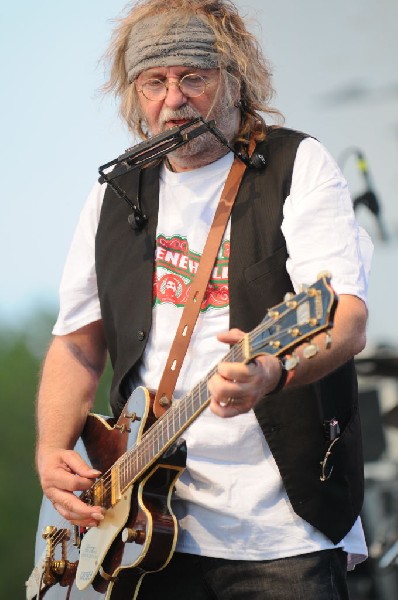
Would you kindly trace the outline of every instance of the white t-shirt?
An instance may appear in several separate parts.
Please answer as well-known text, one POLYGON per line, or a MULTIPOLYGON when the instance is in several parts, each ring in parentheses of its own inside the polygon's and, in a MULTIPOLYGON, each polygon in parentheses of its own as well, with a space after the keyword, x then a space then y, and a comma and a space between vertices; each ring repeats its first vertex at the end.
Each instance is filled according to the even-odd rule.
MULTIPOLYGON (((263 560, 301 554, 334 547, 332 542, 295 514, 284 490, 278 469, 253 412, 223 420, 207 409, 184 433, 188 449, 187 468, 176 484, 174 509, 179 522, 178 551, 234 559, 263 560)), ((334 161, 319 142, 310 138, 301 142, 296 157, 290 194, 285 201, 282 229, 289 253, 287 268, 296 290, 303 284, 313 284, 320 272, 327 270, 333 274, 333 286, 338 294, 353 294, 366 301, 367 281, 373 246, 368 236, 356 223, 346 183, 334 161)), ((153 322, 137 383, 155 390, 158 385, 189 289, 224 182, 233 160, 231 153, 216 162, 196 170, 180 173, 161 169, 154 284, 153 322)), ((56 335, 64 335, 101 318, 96 281, 94 256, 95 238, 105 187, 96 183, 82 212, 65 267, 60 290, 60 314, 52 332, 56 335)), ((228 225, 208 290, 176 387, 176 400, 188 392, 222 359, 228 348, 216 340, 216 333, 229 328, 228 264, 230 229, 228 225)), ((350 555, 350 566, 363 559, 367 552, 361 523, 359 518, 352 530, 340 544, 350 555)))

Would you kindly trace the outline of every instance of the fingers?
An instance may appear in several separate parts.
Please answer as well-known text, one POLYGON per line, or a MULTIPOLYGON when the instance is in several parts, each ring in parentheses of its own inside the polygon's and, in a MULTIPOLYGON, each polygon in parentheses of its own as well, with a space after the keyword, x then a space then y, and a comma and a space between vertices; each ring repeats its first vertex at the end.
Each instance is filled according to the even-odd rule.
POLYGON ((231 385, 232 389, 237 384, 243 385, 250 384, 253 380, 257 380, 260 375, 259 368, 258 370, 259 365, 256 358, 256 360, 246 364, 242 363, 223 362, 218 365, 217 371, 221 378, 225 380, 225 385, 231 385))
POLYGON ((97 526, 104 518, 105 510, 99 506, 91 506, 84 503, 76 496, 72 493, 53 488, 51 491, 49 497, 55 509, 67 520, 74 525, 85 527, 90 527, 97 526))
POLYGON ((42 486, 44 490, 51 487, 59 488, 70 491, 83 491, 89 488, 93 482, 101 473, 97 470, 91 468, 76 451, 57 449, 51 449, 46 452, 38 462, 38 468, 42 486))
POLYGON ((254 407, 261 398, 274 388, 280 377, 280 362, 273 356, 260 356, 250 363, 220 363, 216 373, 210 380, 208 386, 211 397, 210 408, 217 415, 223 417, 231 417, 248 412, 254 407))
POLYGON ((70 471, 76 475, 90 480, 94 479, 100 475, 100 471, 97 470, 90 467, 76 451, 72 451, 64 450, 61 458, 65 465, 70 471))
POLYGON ((222 342, 229 344, 235 344, 239 342, 244 338, 245 334, 244 332, 238 329, 232 329, 226 332, 223 332, 217 335, 217 339, 222 342))
POLYGON ((100 506, 91 506, 80 500, 74 492, 84 491, 90 488, 96 478, 100 475, 99 471, 91 468, 76 451, 52 449, 42 453, 38 463, 38 468, 43 491, 52 503, 55 509, 66 519, 75 525, 84 526, 96 526, 104 517, 104 509, 100 506))
POLYGON ((247 412, 253 407, 258 398, 258 377, 256 373, 257 369, 256 364, 221 363, 216 374, 210 380, 208 386, 211 397, 210 409, 216 414, 223 417, 230 417, 247 412))
POLYGON ((214 414, 223 418, 229 418, 233 417, 246 413, 250 409, 245 409, 243 405, 240 401, 233 398, 227 399, 225 401, 217 402, 212 396, 210 404, 210 408, 214 414))
POLYGON ((57 487, 70 491, 83 491, 88 489, 96 478, 101 474, 100 471, 93 469, 83 460, 79 454, 73 451, 63 451, 59 458, 59 462, 56 462, 54 466, 50 465, 51 471, 51 484, 57 487))

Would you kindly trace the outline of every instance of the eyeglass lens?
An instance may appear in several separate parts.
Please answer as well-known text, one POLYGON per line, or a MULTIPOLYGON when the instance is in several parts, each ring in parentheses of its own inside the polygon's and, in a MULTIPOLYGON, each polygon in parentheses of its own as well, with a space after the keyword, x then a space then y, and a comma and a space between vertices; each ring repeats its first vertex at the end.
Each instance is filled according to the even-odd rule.
MULTIPOLYGON (((206 81, 202 76, 195 74, 187 74, 176 83, 183 94, 188 97, 197 97, 203 94, 206 88, 206 81)), ((165 98, 170 84, 169 82, 158 79, 150 79, 143 83, 140 90, 147 99, 152 100, 160 100, 165 98)))

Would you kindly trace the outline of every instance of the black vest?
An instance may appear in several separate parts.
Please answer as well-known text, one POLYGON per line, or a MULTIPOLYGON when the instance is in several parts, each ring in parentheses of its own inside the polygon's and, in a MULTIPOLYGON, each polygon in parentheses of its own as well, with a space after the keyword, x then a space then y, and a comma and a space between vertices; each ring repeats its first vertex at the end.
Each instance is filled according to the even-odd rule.
MULTIPOLYGON (((280 471, 285 488, 295 512, 336 543, 348 533, 360 511, 363 499, 363 469, 362 448, 355 369, 351 361, 315 384, 266 397, 256 406, 255 413, 280 471), (323 421, 333 417, 339 420, 342 433, 332 452, 333 474, 327 481, 321 482, 321 464, 328 445, 324 436, 323 421)), ((120 177, 119 184, 133 200, 139 194, 144 213, 148 216, 148 225, 141 231, 133 230, 128 224, 129 207, 108 187, 105 194, 96 240, 96 264, 99 296, 106 338, 114 372, 111 393, 111 406, 117 417, 127 399, 125 381, 132 376, 142 356, 151 326, 153 273, 159 185, 159 166, 136 170, 120 177)), ((297 147, 306 135, 284 128, 272 130, 257 150, 265 156, 266 168, 262 170, 248 169, 245 174, 231 215, 231 249, 229 265, 230 325, 249 332, 263 319, 268 308, 280 302, 285 293, 292 290, 292 284, 286 270, 287 249, 281 229, 283 203, 289 192, 297 147)))

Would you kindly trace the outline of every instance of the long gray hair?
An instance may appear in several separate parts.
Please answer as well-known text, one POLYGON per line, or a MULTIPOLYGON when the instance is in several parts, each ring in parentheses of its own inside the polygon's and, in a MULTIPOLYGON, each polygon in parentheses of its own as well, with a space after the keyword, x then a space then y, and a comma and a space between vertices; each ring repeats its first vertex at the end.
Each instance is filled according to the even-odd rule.
MULTIPOLYGON (((214 33, 216 50, 219 56, 219 65, 228 80, 227 74, 240 82, 240 100, 241 124, 239 132, 234 141, 246 145, 251 134, 257 141, 265 138, 266 128, 265 119, 260 113, 278 120, 283 120, 281 113, 269 105, 274 92, 271 82, 271 74, 269 65, 262 52, 259 43, 254 35, 249 32, 234 3, 230 0, 163 0, 140 0, 127 8, 126 14, 117 21, 109 48, 105 56, 110 64, 110 77, 103 90, 114 93, 120 100, 120 113, 132 132, 145 139, 146 133, 143 128, 135 86, 129 83, 125 63, 125 57, 131 29, 138 22, 147 18, 164 14, 165 20, 161 27, 163 31, 173 14, 178 13, 180 21, 188 20, 193 16, 204 19, 214 33)), ((163 32, 150 30, 147 35, 152 39, 163 32)))

